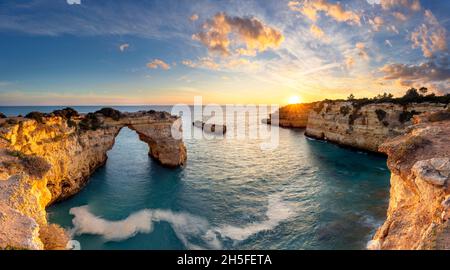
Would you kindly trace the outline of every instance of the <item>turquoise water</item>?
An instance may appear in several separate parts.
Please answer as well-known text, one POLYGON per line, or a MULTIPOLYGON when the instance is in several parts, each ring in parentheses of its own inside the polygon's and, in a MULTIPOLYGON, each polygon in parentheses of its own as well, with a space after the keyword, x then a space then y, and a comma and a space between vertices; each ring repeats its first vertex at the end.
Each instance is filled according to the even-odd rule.
POLYGON ((385 158, 339 147, 329 143, 308 139, 303 134, 303 130, 279 129, 280 146, 272 151, 261 151, 257 140, 237 140, 217 139, 213 140, 189 139, 185 141, 188 152, 188 162, 184 168, 165 169, 148 157, 148 146, 139 140, 135 132, 125 128, 118 135, 114 148, 108 154, 108 163, 93 174, 87 187, 71 199, 49 207, 49 220, 73 231, 75 240, 80 241, 82 249, 191 249, 195 248, 218 249, 363 249, 378 225, 384 220, 388 202, 389 176, 385 158))

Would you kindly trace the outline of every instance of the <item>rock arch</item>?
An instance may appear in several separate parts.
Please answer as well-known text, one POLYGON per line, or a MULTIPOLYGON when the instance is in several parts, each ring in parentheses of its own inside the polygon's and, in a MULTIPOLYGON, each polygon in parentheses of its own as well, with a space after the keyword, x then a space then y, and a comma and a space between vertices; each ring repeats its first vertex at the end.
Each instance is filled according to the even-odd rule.
POLYGON ((181 119, 165 112, 150 112, 123 113, 119 119, 97 114, 89 116, 82 115, 76 119, 68 119, 58 116, 46 116, 42 119, 34 120, 18 117, 6 119, 0 119, 0 215, 7 215, 0 222, 0 227, 12 229, 3 233, 0 238, 0 249, 8 247, 14 248, 37 249, 42 249, 43 245, 39 237, 39 227, 47 225, 47 220, 45 208, 53 202, 63 200, 79 192, 86 184, 92 173, 107 161, 107 152, 113 147, 116 137, 122 128, 127 127, 136 132, 141 140, 147 143, 150 149, 149 155, 164 166, 175 167, 184 165, 187 157, 186 150, 183 140, 172 136, 172 129, 177 130, 181 136, 181 119))

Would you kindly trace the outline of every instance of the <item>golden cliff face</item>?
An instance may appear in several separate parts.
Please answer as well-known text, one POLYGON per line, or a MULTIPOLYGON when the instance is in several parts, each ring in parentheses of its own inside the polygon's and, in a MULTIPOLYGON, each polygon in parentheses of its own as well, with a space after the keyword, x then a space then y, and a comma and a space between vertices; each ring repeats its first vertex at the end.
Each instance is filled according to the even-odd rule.
POLYGON ((316 104, 309 114, 307 128, 305 134, 308 136, 333 142, 339 144, 369 151, 378 152, 378 147, 389 138, 402 134, 407 126, 411 125, 412 116, 425 112, 442 110, 445 106, 444 104, 436 104, 426 103, 402 105, 391 103, 381 103, 358 106, 346 101, 324 101, 316 104))
POLYGON ((416 124, 410 128, 406 134, 392 139, 381 145, 380 150, 388 154, 388 165, 392 173, 391 180, 390 201, 386 221, 378 230, 374 238, 368 245, 368 249, 450 249, 450 118, 450 110, 437 113, 428 113, 415 118, 416 124))
POLYGON ((309 114, 311 109, 313 108, 316 103, 306 103, 304 104, 293 104, 282 107, 276 112, 270 115, 270 119, 267 120, 268 124, 272 124, 277 125, 277 124, 282 127, 291 128, 304 128, 307 126, 309 114))
POLYGON ((41 121, 19 118, 1 119, 0 138, 0 228, 0 249, 10 248, 25 249, 43 249, 44 245, 39 236, 40 227, 47 226, 45 207, 54 202, 64 199, 75 194, 83 188, 92 173, 107 161, 107 151, 113 147, 115 138, 122 127, 127 126, 136 131, 142 140, 148 143, 150 147, 150 155, 163 165, 172 167, 183 165, 186 160, 186 149, 182 140, 171 137, 171 128, 181 126, 180 119, 165 113, 152 113, 128 113, 116 120, 100 115, 95 117, 95 127, 80 129, 83 116, 73 121, 58 116, 46 117, 41 121))

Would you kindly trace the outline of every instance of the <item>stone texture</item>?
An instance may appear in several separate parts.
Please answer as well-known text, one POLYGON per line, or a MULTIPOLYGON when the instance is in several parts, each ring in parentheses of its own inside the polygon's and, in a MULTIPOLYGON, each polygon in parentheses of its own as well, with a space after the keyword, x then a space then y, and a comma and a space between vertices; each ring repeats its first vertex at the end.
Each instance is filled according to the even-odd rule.
POLYGON ((428 122, 421 116, 422 121, 408 129, 406 134, 390 139, 380 146, 380 151, 388 154, 388 165, 391 171, 391 181, 390 198, 386 221, 377 231, 373 240, 379 243, 378 247, 382 249, 450 249, 449 204, 450 190, 449 186, 450 146, 450 121, 428 122))
POLYGON ((282 107, 276 112, 270 115, 270 118, 265 121, 268 124, 278 125, 282 127, 291 128, 304 128, 307 126, 309 114, 311 109, 316 105, 316 101, 315 103, 293 104, 282 107))
MULTIPOLYGON (((162 113, 125 113, 121 119, 115 120, 98 115, 99 121, 99 127, 94 130, 80 130, 77 125, 69 125, 67 120, 60 117, 46 117, 42 123, 30 119, 16 118, 17 124, 7 124, 3 118, 0 122, 0 157, 0 201, 3 205, 0 209, 0 216, 4 218, 0 223, 0 248, 35 249, 43 249, 42 243, 39 239, 39 226, 47 225, 45 208, 50 204, 56 201, 63 200, 77 193, 85 186, 90 175, 107 161, 107 151, 113 147, 115 139, 121 128, 127 126, 137 132, 140 138, 150 146, 150 155, 165 166, 173 167, 185 164, 186 160, 186 149, 181 138, 181 119, 162 113), (24 166, 35 166, 43 163, 24 164, 24 160, 28 161, 29 157, 38 157, 50 165, 49 170, 45 169, 43 176, 31 174, 24 166), (173 128, 179 132, 179 138, 173 138, 172 133, 173 128)), ((80 122, 85 116, 81 116, 76 122, 80 122)))
POLYGON ((401 105, 390 103, 385 103, 371 104, 360 107, 355 107, 352 102, 344 101, 326 101, 316 104, 309 114, 307 128, 305 132, 306 135, 314 138, 327 140, 335 143, 360 149, 369 151, 378 152, 379 146, 389 138, 403 134, 412 123, 412 119, 401 123, 400 118, 401 114, 406 115, 405 111, 419 113, 436 111, 444 109, 445 105, 441 104, 420 103, 420 104, 401 105))

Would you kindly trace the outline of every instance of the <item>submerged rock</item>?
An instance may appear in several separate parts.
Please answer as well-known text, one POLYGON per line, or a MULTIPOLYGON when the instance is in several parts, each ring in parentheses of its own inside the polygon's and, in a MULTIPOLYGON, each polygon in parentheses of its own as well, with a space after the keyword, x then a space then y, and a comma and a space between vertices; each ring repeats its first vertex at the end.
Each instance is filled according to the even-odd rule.
POLYGON ((195 121, 194 123, 193 121, 193 126, 200 128, 204 131, 209 133, 224 134, 225 134, 227 129, 226 125, 207 124, 201 121, 195 121))

